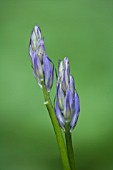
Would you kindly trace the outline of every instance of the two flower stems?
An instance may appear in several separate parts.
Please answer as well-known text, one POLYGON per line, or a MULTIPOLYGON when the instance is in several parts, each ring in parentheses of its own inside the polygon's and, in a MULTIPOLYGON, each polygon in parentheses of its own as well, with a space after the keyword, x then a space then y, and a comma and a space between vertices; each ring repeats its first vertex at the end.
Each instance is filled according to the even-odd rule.
POLYGON ((49 93, 46 89, 44 82, 43 80, 42 82, 42 88, 45 102, 44 102, 48 111, 50 117, 54 130, 56 137, 60 152, 62 160, 62 162, 64 170, 75 170, 74 155, 72 145, 71 134, 69 130, 69 126, 70 125, 66 124, 66 128, 68 129, 65 133, 66 142, 66 146, 65 148, 65 144, 61 130, 61 129, 57 120, 53 106, 50 98, 49 93), (66 152, 66 148, 67 146, 67 150, 66 152))

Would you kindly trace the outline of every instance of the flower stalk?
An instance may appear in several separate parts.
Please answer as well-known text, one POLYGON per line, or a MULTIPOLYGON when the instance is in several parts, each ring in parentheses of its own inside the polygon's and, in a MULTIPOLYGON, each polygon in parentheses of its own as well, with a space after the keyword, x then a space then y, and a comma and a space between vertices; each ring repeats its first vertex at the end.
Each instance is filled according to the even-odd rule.
POLYGON ((54 109, 52 105, 51 98, 50 100, 49 92, 47 92, 44 82, 43 80, 42 83, 42 88, 44 96, 46 108, 47 108, 51 121, 55 132, 56 137, 60 152, 61 156, 64 169, 65 170, 71 170, 70 167, 67 154, 65 145, 62 133, 56 117, 55 114, 54 109))

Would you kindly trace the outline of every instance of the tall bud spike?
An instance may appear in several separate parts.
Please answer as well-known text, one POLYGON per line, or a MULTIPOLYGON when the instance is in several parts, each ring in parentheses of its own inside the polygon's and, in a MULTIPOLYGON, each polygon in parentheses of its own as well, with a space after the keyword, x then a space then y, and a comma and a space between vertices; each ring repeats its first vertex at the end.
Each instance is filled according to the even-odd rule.
POLYGON ((57 94, 55 99, 58 104, 58 106, 56 105, 57 108, 55 109, 57 118, 58 118, 58 121, 60 121, 58 117, 58 115, 62 115, 64 120, 63 129, 67 128, 66 127, 65 124, 68 122, 70 126, 70 131, 72 131, 75 126, 77 122, 78 116, 80 111, 80 107, 78 95, 76 91, 75 90, 74 78, 73 77, 70 73, 70 66, 69 61, 67 57, 65 57, 63 61, 60 61, 58 68, 57 86, 57 94))
POLYGON ((54 68, 53 64, 49 58, 47 56, 45 50, 44 42, 44 38, 42 38, 41 32, 40 28, 36 25, 33 30, 31 34, 30 41, 29 52, 31 59, 33 71, 33 73, 38 82, 39 85, 41 86, 42 81, 44 80, 45 84, 46 87, 49 92, 52 87, 53 83, 54 72, 54 68))

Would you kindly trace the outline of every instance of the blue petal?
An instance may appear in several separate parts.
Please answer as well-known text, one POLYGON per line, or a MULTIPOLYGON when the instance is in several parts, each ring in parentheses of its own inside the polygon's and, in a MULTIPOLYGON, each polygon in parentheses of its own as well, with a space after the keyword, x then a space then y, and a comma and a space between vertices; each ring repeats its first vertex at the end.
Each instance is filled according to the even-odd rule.
POLYGON ((54 77, 54 65, 52 64, 51 72, 50 83, 50 87, 52 88, 54 77))
POLYGON ((37 52, 33 51, 31 45, 30 46, 29 52, 32 64, 33 68, 34 66, 34 60, 36 53, 37 52))
POLYGON ((64 60, 59 62, 58 71, 57 86, 59 82, 62 84, 62 88, 64 92, 66 92, 69 82, 70 68, 69 61, 67 57, 65 57, 64 60))
POLYGON ((66 92, 65 100, 64 107, 64 117, 66 121, 70 121, 71 117, 71 113, 70 104, 70 90, 68 85, 68 88, 66 92))
POLYGON ((36 74, 33 68, 32 72, 33 70, 33 74, 34 76, 37 80, 40 87, 42 88, 41 81, 37 75, 36 74))
POLYGON ((48 83, 49 81, 48 86, 49 92, 51 88, 52 88, 54 76, 54 66, 50 61, 50 75, 48 83))
POLYGON ((41 39, 41 31, 39 26, 37 24, 34 28, 35 33, 37 40, 37 41, 41 39))
POLYGON ((41 63, 39 59, 35 53, 34 62, 34 71, 37 76, 40 80, 43 80, 43 71, 41 63))
POLYGON ((71 127, 70 131, 72 131, 76 125, 78 118, 80 110, 80 106, 79 97, 76 91, 75 93, 75 111, 73 115, 72 119, 70 123, 70 127, 71 127))
POLYGON ((72 94, 75 90, 75 86, 74 79, 72 75, 70 75, 70 89, 72 92, 72 94))
POLYGON ((34 51, 36 51, 37 44, 37 40, 38 42, 41 38, 41 33, 40 28, 36 25, 33 30, 31 34, 30 41, 31 46, 34 51))
POLYGON ((68 57, 65 57, 64 60, 64 66, 66 70, 68 70, 69 73, 70 71, 70 66, 68 57))
POLYGON ((66 81, 65 70, 63 70, 62 73, 61 82, 63 91, 66 92, 67 87, 66 86, 66 81))
POLYGON ((64 110, 64 93, 61 87, 61 86, 60 82, 57 88, 57 97, 59 106, 62 111, 64 110))
POLYGON ((61 79, 63 70, 64 70, 64 62, 63 61, 59 61, 58 68, 58 75, 59 81, 61 79))
POLYGON ((72 116, 75 111, 75 93, 70 90, 69 99, 70 104, 71 116, 72 116))
POLYGON ((65 57, 64 60, 64 69, 65 73, 64 77, 65 75, 66 88, 66 90, 70 81, 70 66, 68 57, 65 57))
POLYGON ((56 116, 61 127, 64 129, 64 120, 61 112, 58 105, 58 102, 56 100, 56 109, 55 107, 56 116))
POLYGON ((37 42, 37 47, 36 51, 41 62, 42 64, 43 58, 44 54, 45 56, 45 51, 44 40, 42 39, 37 42))
POLYGON ((54 74, 54 66, 53 65, 47 56, 48 55, 44 55, 43 60, 43 67, 45 80, 45 84, 48 91, 50 91, 51 87, 52 89, 54 74))

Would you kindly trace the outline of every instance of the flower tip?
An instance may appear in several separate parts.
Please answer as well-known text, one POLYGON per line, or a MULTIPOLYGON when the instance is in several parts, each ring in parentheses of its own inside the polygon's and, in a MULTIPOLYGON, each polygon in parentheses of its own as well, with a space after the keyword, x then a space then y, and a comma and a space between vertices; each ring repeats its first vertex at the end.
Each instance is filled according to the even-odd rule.
POLYGON ((40 40, 41 38, 41 30, 39 26, 37 25, 34 26, 34 31, 37 36, 39 36, 40 40))
POLYGON ((66 57, 65 56, 64 61, 65 68, 70 68, 70 65, 68 57, 66 57))
POLYGON ((68 57, 65 57, 64 60, 64 64, 66 68, 69 67, 69 61, 68 57))
POLYGON ((68 61, 69 63, 69 60, 67 56, 64 58, 64 61, 68 61))

